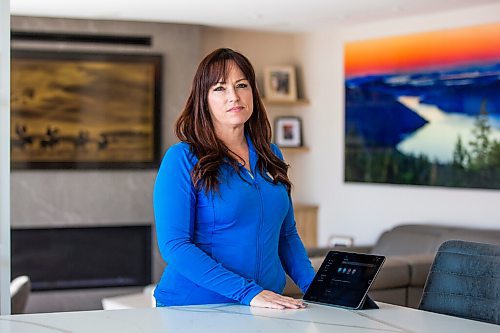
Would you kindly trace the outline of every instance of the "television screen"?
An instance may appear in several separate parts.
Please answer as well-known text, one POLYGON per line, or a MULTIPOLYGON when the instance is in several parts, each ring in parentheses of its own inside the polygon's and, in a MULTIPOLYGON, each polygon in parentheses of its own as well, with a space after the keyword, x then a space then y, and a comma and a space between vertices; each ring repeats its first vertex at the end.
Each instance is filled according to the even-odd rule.
POLYGON ((140 226, 54 228, 40 229, 11 229, 11 252, 12 278, 22 275, 28 275, 32 281, 32 290, 47 290, 110 287, 131 286, 141 286, 151 283, 151 226, 140 226))

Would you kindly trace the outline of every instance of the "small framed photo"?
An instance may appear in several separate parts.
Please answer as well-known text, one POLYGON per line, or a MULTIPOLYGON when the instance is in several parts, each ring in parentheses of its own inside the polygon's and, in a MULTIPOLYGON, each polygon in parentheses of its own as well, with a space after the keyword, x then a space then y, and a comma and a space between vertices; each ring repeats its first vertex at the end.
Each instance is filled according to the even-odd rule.
POLYGON ((288 117, 280 117, 276 118, 275 123, 274 132, 275 142, 278 146, 283 147, 301 147, 303 143, 302 142, 302 123, 299 117, 286 116, 288 117))
POLYGON ((295 68, 292 66, 269 66, 264 68, 264 91, 266 99, 270 101, 293 101, 297 100, 297 85, 295 73, 295 68))

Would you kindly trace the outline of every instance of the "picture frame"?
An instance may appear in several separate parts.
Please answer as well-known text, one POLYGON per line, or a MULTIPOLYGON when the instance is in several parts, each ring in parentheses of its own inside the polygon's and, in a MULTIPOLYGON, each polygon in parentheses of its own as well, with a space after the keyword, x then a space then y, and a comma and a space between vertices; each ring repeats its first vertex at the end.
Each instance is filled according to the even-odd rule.
POLYGON ((57 51, 12 50, 11 73, 11 169, 128 169, 155 168, 159 165, 161 144, 160 140, 162 69, 162 56, 154 54, 93 53, 57 51))
POLYGON ((300 147, 303 145, 302 134, 302 123, 301 118, 292 116, 286 116, 282 117, 277 117, 275 120, 274 133, 275 143, 280 147, 300 147))
POLYGON ((297 101, 297 86, 295 70, 294 66, 268 66, 264 68, 264 91, 266 100, 271 101, 297 101))

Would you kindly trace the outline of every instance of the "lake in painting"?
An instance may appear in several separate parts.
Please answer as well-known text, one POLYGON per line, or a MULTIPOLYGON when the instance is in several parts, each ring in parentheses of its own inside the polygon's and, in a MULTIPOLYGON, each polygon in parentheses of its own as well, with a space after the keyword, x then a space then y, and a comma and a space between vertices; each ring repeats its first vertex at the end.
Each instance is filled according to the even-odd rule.
POLYGON ((345 44, 345 180, 349 182, 367 182, 500 189, 500 23, 480 26, 361 41, 352 42, 345 44))

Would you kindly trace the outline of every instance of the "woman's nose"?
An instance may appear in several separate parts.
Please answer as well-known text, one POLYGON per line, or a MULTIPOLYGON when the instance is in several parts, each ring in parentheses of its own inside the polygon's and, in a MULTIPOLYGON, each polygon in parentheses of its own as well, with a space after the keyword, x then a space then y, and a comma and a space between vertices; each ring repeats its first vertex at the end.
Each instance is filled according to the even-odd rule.
POLYGON ((229 89, 227 90, 228 94, 228 100, 231 101, 235 101, 239 100, 239 96, 236 90, 236 89, 232 88, 234 89, 229 89))

